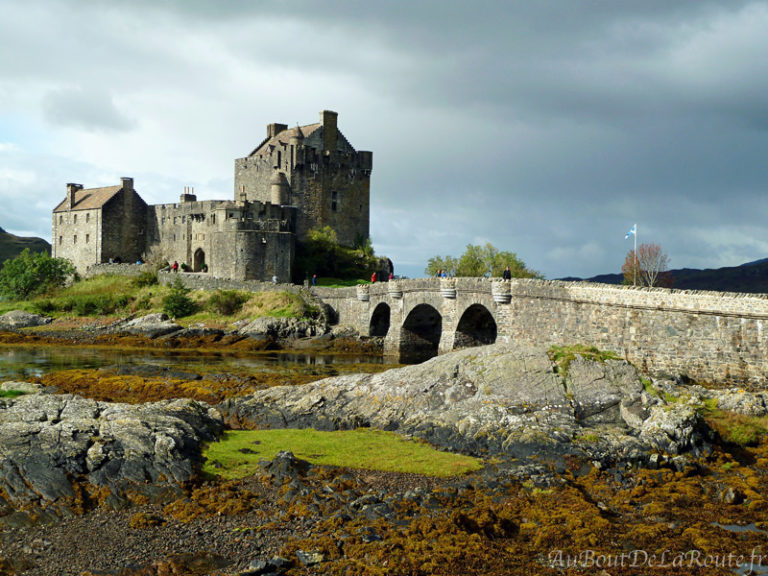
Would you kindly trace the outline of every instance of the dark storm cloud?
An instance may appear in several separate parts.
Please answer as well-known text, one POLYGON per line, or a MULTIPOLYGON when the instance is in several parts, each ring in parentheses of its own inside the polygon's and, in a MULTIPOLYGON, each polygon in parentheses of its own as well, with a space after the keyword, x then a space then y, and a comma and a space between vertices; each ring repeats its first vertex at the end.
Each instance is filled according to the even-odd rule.
MULTIPOLYGON (((676 266, 732 265, 768 255, 768 230, 762 221, 768 157, 768 5, 765 1, 572 0, 532 2, 406 2, 292 1, 264 3, 239 0, 226 2, 125 0, 101 4, 72 0, 64 10, 59 2, 12 3, 0 28, 5 41, 24 50, 0 51, 0 104, 15 86, 34 87, 47 122, 73 130, 131 131, 133 148, 146 148, 146 159, 136 154, 132 166, 163 157, 154 147, 158 134, 184 130, 186 140, 211 143, 186 152, 190 155, 227 158, 245 153, 261 140, 265 122, 311 122, 320 108, 337 109, 341 129, 357 148, 374 150, 372 234, 377 251, 406 264, 415 275, 433 254, 459 254, 467 243, 489 242, 515 252, 551 277, 618 271, 629 245, 622 237, 638 221, 641 240, 661 243, 676 266), (55 41, 50 45, 31 40, 31 30, 55 41)), ((202 176, 229 195, 231 166, 202 176)), ((160 190, 180 174, 162 173, 155 178, 160 190)))

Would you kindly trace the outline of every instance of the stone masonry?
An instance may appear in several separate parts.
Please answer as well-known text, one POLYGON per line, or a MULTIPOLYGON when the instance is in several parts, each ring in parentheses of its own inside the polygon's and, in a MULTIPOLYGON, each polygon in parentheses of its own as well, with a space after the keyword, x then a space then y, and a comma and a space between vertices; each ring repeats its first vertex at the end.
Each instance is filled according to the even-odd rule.
POLYGON ((296 247, 311 230, 329 226, 335 230, 340 244, 350 246, 369 237, 371 152, 356 151, 337 128, 338 113, 323 110, 320 123, 287 129, 285 124, 268 124, 266 139, 244 158, 235 160, 235 196, 233 200, 215 200, 199 201, 191 189, 185 189, 178 203, 148 206, 135 190, 132 178, 123 178, 121 185, 89 189, 77 184, 67 184, 67 197, 52 211, 53 256, 68 258, 83 275, 89 267, 105 263, 146 261, 185 264, 190 271, 207 273, 218 278, 290 282, 296 247))
POLYGON ((384 351, 407 358, 410 347, 432 346, 432 355, 461 347, 496 341, 507 342, 520 341, 548 345, 582 344, 616 352, 651 375, 685 376, 697 381, 747 383, 768 387, 768 296, 712 292, 611 286, 598 284, 518 279, 506 282, 477 278, 459 278, 444 280, 430 278, 376 284, 364 287, 336 290, 317 288, 313 291, 335 311, 339 325, 357 330, 362 334, 384 336, 384 351))

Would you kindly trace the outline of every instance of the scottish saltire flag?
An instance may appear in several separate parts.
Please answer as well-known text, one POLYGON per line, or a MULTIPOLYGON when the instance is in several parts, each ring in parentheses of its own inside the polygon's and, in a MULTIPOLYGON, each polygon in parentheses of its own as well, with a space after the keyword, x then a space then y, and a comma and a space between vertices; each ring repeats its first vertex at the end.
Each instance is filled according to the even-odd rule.
POLYGON ((625 235, 625 239, 627 239, 631 236, 636 234, 637 230, 637 226, 638 225, 634 224, 631 230, 625 235))

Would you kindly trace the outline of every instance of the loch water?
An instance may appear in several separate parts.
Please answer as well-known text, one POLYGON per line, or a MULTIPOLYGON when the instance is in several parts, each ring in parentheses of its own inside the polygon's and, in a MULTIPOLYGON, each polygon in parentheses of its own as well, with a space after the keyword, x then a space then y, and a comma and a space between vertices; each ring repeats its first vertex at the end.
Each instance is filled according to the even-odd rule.
POLYGON ((180 370, 199 374, 216 372, 246 375, 252 373, 267 371, 274 372, 284 370, 312 374, 322 377, 359 372, 377 372, 396 366, 392 361, 380 356, 361 356, 301 353, 287 351, 230 354, 226 352, 189 352, 77 347, 58 347, 0 346, 0 381, 29 379, 64 370, 111 368, 125 366, 145 366, 163 369, 180 370))

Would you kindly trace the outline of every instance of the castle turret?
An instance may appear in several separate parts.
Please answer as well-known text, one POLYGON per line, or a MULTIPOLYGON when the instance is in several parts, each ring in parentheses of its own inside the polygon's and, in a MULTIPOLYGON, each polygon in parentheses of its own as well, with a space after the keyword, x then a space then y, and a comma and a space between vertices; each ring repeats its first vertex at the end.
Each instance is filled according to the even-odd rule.
POLYGON ((289 185, 286 177, 283 172, 275 172, 270 181, 271 193, 271 203, 275 205, 284 205, 288 203, 288 193, 289 185))

